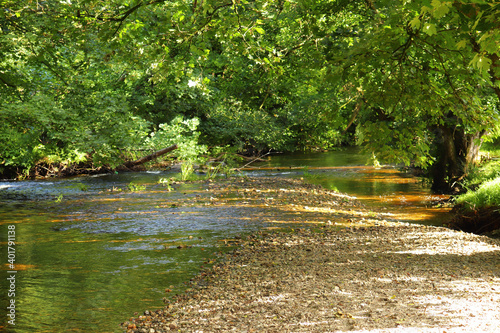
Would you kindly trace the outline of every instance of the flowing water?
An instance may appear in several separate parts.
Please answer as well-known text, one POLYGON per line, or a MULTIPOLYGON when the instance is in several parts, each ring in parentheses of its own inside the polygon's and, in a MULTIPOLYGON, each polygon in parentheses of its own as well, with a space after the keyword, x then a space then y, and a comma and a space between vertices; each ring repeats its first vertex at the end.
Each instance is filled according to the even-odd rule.
POLYGON ((393 217, 402 221, 433 225, 440 225, 446 220, 449 209, 443 208, 435 208, 437 203, 448 198, 448 196, 433 194, 430 189, 430 183, 423 178, 414 176, 410 173, 401 171, 400 167, 390 165, 375 167, 367 165, 370 156, 362 153, 355 147, 327 153, 303 153, 276 155, 265 161, 254 164, 252 168, 248 168, 249 172, 257 175, 264 170, 273 175, 285 175, 293 177, 302 177, 306 180, 332 190, 337 190, 355 197, 366 204, 389 210, 393 213, 393 217))
MULTIPOLYGON (((2 267, 0 305, 3 310, 15 299, 15 326, 9 325, 2 309, 0 331, 21 332, 122 332, 119 324, 137 313, 162 307, 166 288, 179 292, 185 288, 184 284, 199 271, 201 265, 211 260, 217 252, 226 250, 223 240, 267 226, 251 223, 237 210, 219 210, 213 206, 200 204, 211 196, 204 184, 166 184, 161 181, 174 175, 167 172, 140 172, 54 180, 6 182, 0 182, 0 232, 2 267), (15 230, 15 245, 8 256, 8 230, 15 230), (15 260, 15 274, 9 264, 8 258, 15 260), (7 278, 13 275, 16 279, 13 286, 7 278), (7 293, 14 288, 15 296, 7 293)), ((430 200, 434 200, 426 184, 414 177, 400 172, 395 167, 377 168, 365 166, 367 158, 355 150, 316 154, 275 155, 246 173, 253 176, 303 177, 312 182, 356 196, 370 204, 389 206, 389 210, 401 215, 402 220, 417 220, 421 223, 437 223, 446 211, 427 207, 430 200)))

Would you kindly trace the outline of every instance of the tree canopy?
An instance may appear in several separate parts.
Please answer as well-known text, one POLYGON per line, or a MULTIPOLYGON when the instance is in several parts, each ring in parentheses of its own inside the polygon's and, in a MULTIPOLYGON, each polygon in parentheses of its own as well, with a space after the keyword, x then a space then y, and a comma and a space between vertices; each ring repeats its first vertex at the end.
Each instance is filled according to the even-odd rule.
POLYGON ((115 166, 143 151, 163 148, 175 141, 181 148, 177 152, 182 158, 191 158, 213 147, 227 147, 251 153, 267 150, 327 149, 340 144, 363 144, 378 157, 432 169, 436 187, 446 187, 459 181, 469 168, 485 135, 494 136, 497 131, 500 90, 499 30, 500 4, 486 1, 463 1, 281 0, 259 1, 240 0, 146 1, 83 0, 51 1, 2 1, 0 45, 0 166, 6 176, 11 171, 28 173, 38 166, 68 166, 80 163, 115 166))

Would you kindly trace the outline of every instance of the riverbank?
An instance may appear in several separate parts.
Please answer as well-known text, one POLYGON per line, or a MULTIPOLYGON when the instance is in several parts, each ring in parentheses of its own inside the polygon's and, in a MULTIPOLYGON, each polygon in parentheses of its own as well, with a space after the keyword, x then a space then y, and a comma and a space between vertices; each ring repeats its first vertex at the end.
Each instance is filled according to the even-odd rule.
POLYGON ((210 184, 210 204, 220 206, 236 205, 247 207, 249 223, 280 222, 283 229, 269 229, 241 239, 227 240, 236 244, 234 251, 222 256, 215 266, 205 270, 192 280, 188 292, 168 298, 165 309, 146 312, 121 324, 125 332, 164 332, 169 331, 192 332, 319 332, 340 331, 407 332, 411 331, 426 332, 495 332, 500 325, 500 259, 500 241, 481 236, 441 228, 400 223, 385 211, 380 212, 364 206, 352 197, 293 179, 259 178, 236 178, 210 184))

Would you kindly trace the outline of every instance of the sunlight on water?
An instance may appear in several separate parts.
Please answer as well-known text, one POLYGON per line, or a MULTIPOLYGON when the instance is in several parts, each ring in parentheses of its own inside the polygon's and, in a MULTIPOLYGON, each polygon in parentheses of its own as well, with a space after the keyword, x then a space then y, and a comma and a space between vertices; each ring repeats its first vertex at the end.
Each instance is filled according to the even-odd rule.
MULTIPOLYGON (((6 257, 5 246, 8 225, 16 224, 16 260, 17 280, 16 301, 19 309, 15 332, 122 332, 119 324, 137 312, 162 307, 166 287, 173 289, 173 294, 186 288, 184 283, 197 272, 217 252, 226 250, 226 243, 217 241, 252 230, 252 226, 242 224, 232 216, 223 216, 213 208, 178 206, 178 199, 210 197, 201 184, 182 186, 178 185, 175 192, 164 191, 157 183, 158 173, 92 177, 83 177, 49 182, 21 182, 8 188, 15 190, 7 193, 2 192, 0 211, 2 257, 6 257), (134 193, 124 191, 131 179, 137 182, 147 183, 151 190, 134 193), (79 190, 70 185, 84 183, 87 191, 79 190), (124 189, 119 192, 106 191, 112 187, 124 189), (61 203, 54 200, 62 194, 61 203)), ((2 294, 0 306, 7 306, 6 295, 2 294)), ((5 291, 8 281, 3 277, 0 284, 5 291)), ((2 277, 9 267, 2 266, 2 277)))
MULTIPOLYGON (((16 225, 16 258, 17 280, 16 301, 20 310, 16 325, 17 332, 121 332, 120 323, 138 312, 162 307, 166 288, 179 292, 185 288, 184 282, 197 273, 201 265, 213 258, 215 252, 224 251, 238 234, 256 231, 261 227, 275 228, 291 220, 287 219, 280 220, 279 213, 267 216, 263 209, 272 208, 272 200, 242 204, 244 199, 229 196, 227 206, 219 207, 212 205, 218 198, 212 198, 203 183, 187 185, 172 184, 174 191, 167 191, 158 181, 173 174, 156 172, 126 173, 34 181, 0 182, 0 215, 2 258, 6 257, 7 225, 16 225), (127 188, 131 182, 146 187, 133 193, 127 188), (256 219, 270 221, 266 224, 252 223, 256 219)), ((336 189, 371 205, 377 205, 389 219, 435 223, 446 210, 431 208, 428 201, 438 201, 444 197, 432 195, 424 182, 393 167, 375 169, 365 165, 367 158, 356 151, 346 151, 332 153, 277 155, 262 163, 254 164, 244 174, 253 176, 300 177, 330 189, 336 189)), ((301 214, 314 213, 310 207, 289 206, 288 211, 298 223, 325 223, 325 221, 301 220, 301 214)), ((8 265, 2 265, 1 289, 6 291, 8 265)), ((0 306, 7 307, 6 294, 1 295, 0 306)), ((331 211, 337 215, 350 212, 331 211)))
POLYGON ((344 150, 332 152, 311 154, 287 154, 273 156, 266 161, 252 165, 250 173, 255 176, 265 173, 270 173, 278 177, 281 171, 286 170, 295 177, 301 177, 310 182, 332 190, 337 190, 355 197, 368 205, 390 210, 392 219, 408 222, 414 222, 432 225, 440 225, 447 221, 450 208, 435 208, 432 204, 448 198, 448 196, 433 194, 430 189, 430 185, 426 180, 401 171, 395 166, 374 167, 366 165, 370 156, 361 154, 357 148, 349 148, 344 150))

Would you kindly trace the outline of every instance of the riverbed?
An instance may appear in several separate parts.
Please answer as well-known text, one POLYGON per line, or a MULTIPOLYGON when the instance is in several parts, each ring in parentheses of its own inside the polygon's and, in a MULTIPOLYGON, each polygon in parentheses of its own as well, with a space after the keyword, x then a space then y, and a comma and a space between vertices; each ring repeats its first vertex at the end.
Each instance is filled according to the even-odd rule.
MULTIPOLYGON (((208 265, 217 254, 229 250, 232 240, 264 228, 280 227, 279 221, 259 217, 259 209, 237 206, 228 206, 223 210, 214 203, 219 199, 210 195, 209 182, 177 183, 168 180, 176 174, 168 171, 123 173, 65 179, 11 182, 0 182, 0 212, 2 257, 7 259, 7 232, 9 227, 15 226, 16 314, 16 332, 121 332, 119 325, 124 319, 146 309, 157 309, 163 306, 162 298, 178 293, 186 288, 185 283, 199 272, 201 266, 208 265)), ((240 177, 295 177, 346 193, 366 203, 385 207, 391 219, 430 224, 439 223, 445 216, 447 210, 432 208, 429 203, 438 199, 431 194, 427 183, 392 166, 376 168, 366 165, 367 158, 358 152, 340 151, 320 154, 275 155, 268 160, 252 165, 253 170, 243 171, 240 177)), ((2 293, 1 305, 4 309, 12 298, 2 293)), ((10 268, 3 259, 2 273, 7 275, 10 268)), ((8 290, 7 280, 2 278, 2 290, 8 290)), ((3 317, 0 326, 7 326, 3 317)))

